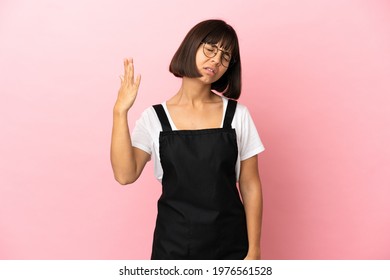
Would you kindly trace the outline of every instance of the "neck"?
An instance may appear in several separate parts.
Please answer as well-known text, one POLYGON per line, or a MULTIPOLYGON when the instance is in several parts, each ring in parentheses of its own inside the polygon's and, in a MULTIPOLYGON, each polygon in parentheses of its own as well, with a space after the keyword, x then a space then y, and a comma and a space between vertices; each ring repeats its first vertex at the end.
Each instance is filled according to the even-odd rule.
POLYGON ((182 84, 176 96, 178 97, 178 102, 180 99, 180 102, 197 103, 201 102, 201 103, 209 101, 214 97, 214 95, 211 91, 211 85, 209 84, 200 83, 198 79, 194 78, 191 78, 183 77, 182 82, 182 84))

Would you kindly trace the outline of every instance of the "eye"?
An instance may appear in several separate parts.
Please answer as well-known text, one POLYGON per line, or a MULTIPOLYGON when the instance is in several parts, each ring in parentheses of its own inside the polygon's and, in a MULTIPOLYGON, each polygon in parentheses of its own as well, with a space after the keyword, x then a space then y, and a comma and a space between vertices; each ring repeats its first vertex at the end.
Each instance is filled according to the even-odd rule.
POLYGON ((223 59, 229 62, 231 59, 231 55, 228 53, 223 53, 223 59))
POLYGON ((212 45, 208 44, 205 44, 205 49, 210 52, 215 52, 216 51, 216 47, 212 45))
POLYGON ((204 55, 210 58, 214 57, 218 51, 218 49, 216 49, 216 47, 211 44, 207 43, 202 43, 204 44, 203 47, 203 51, 204 55))

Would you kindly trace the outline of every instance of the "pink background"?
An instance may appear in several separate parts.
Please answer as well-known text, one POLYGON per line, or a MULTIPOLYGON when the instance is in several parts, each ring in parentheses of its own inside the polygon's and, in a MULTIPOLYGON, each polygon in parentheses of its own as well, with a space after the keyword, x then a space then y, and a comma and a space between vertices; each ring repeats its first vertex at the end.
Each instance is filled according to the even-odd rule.
POLYGON ((149 259, 159 186, 152 174, 152 165, 148 164, 141 178, 134 185, 123 187, 114 181, 109 159, 112 114, 124 57, 133 56, 137 73, 141 73, 143 78, 137 102, 129 115, 130 127, 146 107, 165 100, 177 90, 180 81, 172 76, 167 70, 171 57, 189 29, 199 21, 210 18, 222 18, 235 27, 241 42, 244 87, 241 102, 249 107, 266 148, 259 158, 265 200, 262 243, 263 259, 390 259, 390 105, 390 3, 385 0, 336 0, 190 1, 171 0, 167 1, 89 0, 52 1, 48 0, 0 0, 0 253, 0 259, 149 259))

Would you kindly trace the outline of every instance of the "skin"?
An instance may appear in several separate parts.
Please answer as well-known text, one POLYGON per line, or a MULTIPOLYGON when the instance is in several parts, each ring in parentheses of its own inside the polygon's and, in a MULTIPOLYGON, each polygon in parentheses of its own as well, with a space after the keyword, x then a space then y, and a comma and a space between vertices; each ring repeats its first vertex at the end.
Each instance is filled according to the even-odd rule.
MULTIPOLYGON (((199 72, 202 76, 198 78, 183 77, 180 89, 166 104, 175 126, 179 129, 196 129, 217 128, 221 125, 223 113, 223 103, 221 98, 211 91, 211 84, 216 81, 226 72, 227 68, 221 65, 221 54, 220 50, 214 58, 209 58, 204 55, 201 46, 196 53, 196 64, 199 72)), ((128 112, 134 104, 138 91, 141 79, 140 74, 134 78, 134 70, 133 59, 124 59, 124 74, 121 78, 121 84, 113 112, 113 125, 111 147, 111 162, 116 180, 123 185, 131 184, 137 180, 150 157, 148 153, 132 146, 128 123, 128 112)), ((241 170, 239 180, 239 187, 246 214, 249 248, 246 260, 261 259, 260 244, 262 213, 262 194, 260 178, 258 168, 257 155, 241 162, 241 170)))

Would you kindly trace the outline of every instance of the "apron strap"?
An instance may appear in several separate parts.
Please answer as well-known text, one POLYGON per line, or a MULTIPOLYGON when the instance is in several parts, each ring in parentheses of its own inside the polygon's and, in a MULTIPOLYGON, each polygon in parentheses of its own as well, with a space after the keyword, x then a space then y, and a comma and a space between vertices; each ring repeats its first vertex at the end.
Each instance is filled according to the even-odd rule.
POLYGON ((156 105, 153 105, 153 107, 156 112, 162 126, 163 131, 172 131, 172 129, 165 111, 162 105, 160 104, 156 105))
POLYGON ((229 99, 228 102, 227 108, 226 110, 225 117, 224 121, 223 128, 231 128, 231 123, 233 119, 235 112, 237 104, 237 101, 229 99))

